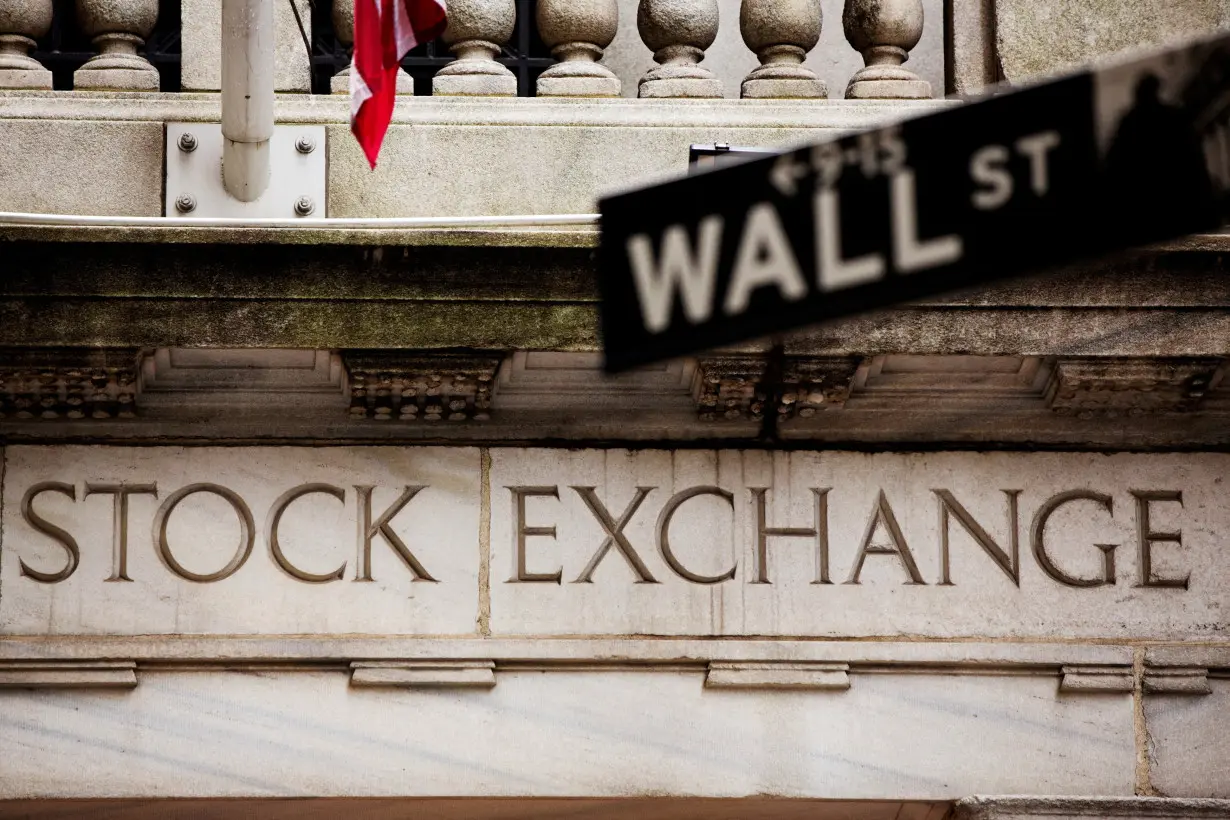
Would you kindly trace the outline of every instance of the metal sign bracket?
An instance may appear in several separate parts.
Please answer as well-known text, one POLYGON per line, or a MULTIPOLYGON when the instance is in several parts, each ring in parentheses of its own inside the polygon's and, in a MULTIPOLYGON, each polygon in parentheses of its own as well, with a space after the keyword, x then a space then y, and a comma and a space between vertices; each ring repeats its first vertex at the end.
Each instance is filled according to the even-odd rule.
POLYGON ((270 141, 271 179, 265 191, 256 201, 244 202, 231 196, 223 186, 222 171, 223 139, 220 123, 172 122, 166 125, 166 150, 164 215, 171 217, 268 218, 327 217, 327 139, 325 126, 277 125, 270 141))

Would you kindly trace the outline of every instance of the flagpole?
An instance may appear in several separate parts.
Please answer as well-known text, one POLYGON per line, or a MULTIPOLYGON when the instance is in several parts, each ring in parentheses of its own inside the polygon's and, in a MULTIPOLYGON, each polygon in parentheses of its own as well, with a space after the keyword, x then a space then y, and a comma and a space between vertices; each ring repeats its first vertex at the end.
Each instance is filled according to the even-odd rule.
POLYGON ((246 203, 256 200, 267 190, 270 178, 270 142, 274 129, 274 31, 273 0, 222 0, 221 79, 221 122, 224 139, 222 171, 224 187, 231 196, 246 203))

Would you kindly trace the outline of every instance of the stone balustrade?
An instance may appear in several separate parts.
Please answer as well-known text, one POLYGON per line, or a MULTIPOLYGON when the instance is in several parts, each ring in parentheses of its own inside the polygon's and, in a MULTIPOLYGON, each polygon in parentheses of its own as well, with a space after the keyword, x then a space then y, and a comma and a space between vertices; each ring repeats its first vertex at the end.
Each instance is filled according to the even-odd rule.
MULTIPOLYGON (((634 4, 626 0, 449 0, 450 23, 437 46, 439 63, 431 63, 430 91, 437 96, 499 97, 524 96, 599 98, 622 96, 636 77, 621 77, 603 60, 620 31, 620 11, 630 12, 634 4), (535 58, 534 76, 509 70, 510 41, 518 29, 518 13, 529 13, 541 43, 556 62, 535 58)), ((654 0, 639 0, 635 7, 635 29, 656 63, 640 77, 635 90, 641 98, 721 98, 727 92, 705 56, 718 39, 720 18, 737 9, 742 40, 760 63, 741 81, 740 97, 755 99, 824 99, 830 95, 825 80, 803 62, 820 42, 825 20, 819 0, 654 0)), ((73 18, 53 21, 60 36, 69 29, 89 40, 96 52, 71 75, 74 90, 153 91, 160 87, 159 72, 143 53, 159 19, 159 0, 81 0, 63 5, 47 0, 0 0, 0 89, 51 89, 53 75, 39 60, 48 57, 53 13, 73 18)), ((924 26, 924 0, 844 0, 842 23, 846 40, 866 63, 850 81, 844 96, 853 99, 919 99, 932 97, 931 84, 903 66, 919 42, 924 26)), ((294 14, 286 3, 278 1, 278 91, 310 91, 310 73, 317 71, 317 90, 345 94, 349 88, 348 52, 353 39, 353 9, 350 0, 335 0, 330 15, 325 4, 295 3, 310 36, 313 10, 330 29, 313 37, 316 60, 308 60, 294 14), (335 39, 338 73, 319 77, 323 43, 335 39)), ((181 0, 181 20, 162 23, 182 28, 183 90, 216 90, 219 0, 181 0)), ((399 83, 400 93, 414 93, 414 84, 408 74, 399 83)), ((523 52, 530 39, 523 30, 515 51, 523 52)), ((930 26, 944 25, 937 13, 927 21, 930 26)), ((59 87, 68 83, 57 74, 59 87)))

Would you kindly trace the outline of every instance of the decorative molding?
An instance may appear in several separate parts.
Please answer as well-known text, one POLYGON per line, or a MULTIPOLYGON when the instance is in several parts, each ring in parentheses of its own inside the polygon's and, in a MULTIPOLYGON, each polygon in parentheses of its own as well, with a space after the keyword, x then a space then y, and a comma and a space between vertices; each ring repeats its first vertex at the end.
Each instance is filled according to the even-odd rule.
POLYGON ((664 413, 689 412, 693 409, 692 387, 697 367, 695 360, 683 358, 614 375, 603 373, 602 354, 587 352, 538 351, 515 351, 503 363, 497 379, 500 411, 544 411, 556 416, 561 412, 598 414, 640 412, 664 413))
POLYGON ((782 421, 795 417, 810 418, 821 410, 830 407, 842 407, 851 394, 854 379, 862 360, 857 357, 804 357, 790 356, 784 362, 778 414, 782 421))
POLYGON ((705 683, 705 688, 722 689, 813 690, 832 691, 843 691, 850 688, 849 663, 769 662, 736 662, 714 661, 709 663, 705 683))
POLYGON ((542 639, 514 637, 433 638, 416 636, 313 635, 194 636, 191 641, 175 635, 110 636, 104 639, 85 635, 47 636, 0 636, 0 662, 81 662, 101 659, 160 663, 217 664, 377 662, 425 662, 433 666, 452 666, 479 658, 494 660, 500 665, 552 665, 564 670, 586 664, 621 664, 636 668, 690 663, 703 670, 710 663, 767 663, 850 664, 860 673, 882 666, 889 673, 911 674, 924 666, 942 674, 948 669, 983 670, 990 675, 1016 675, 1023 671, 1043 670, 1053 676, 1061 666, 1127 666, 1132 664, 1132 646, 1059 642, 1021 643, 998 641, 851 641, 847 640, 699 638, 630 638, 610 637, 542 639))
POLYGON ((463 661, 406 660, 402 661, 357 661, 351 663, 351 685, 357 687, 441 688, 493 688, 496 683, 494 662, 489 660, 481 661, 463 661))
POLYGON ((246 409, 271 405, 283 409, 289 402, 301 408, 314 401, 333 408, 342 404, 344 376, 340 356, 327 350, 285 349, 158 348, 141 360, 140 391, 144 404, 152 409, 179 405, 194 408, 217 406, 233 409, 246 409))
POLYGON ((1212 692, 1209 682, 1209 670, 1205 668, 1191 667, 1146 667, 1144 675, 1143 686, 1145 692, 1151 694, 1162 694, 1200 696, 1208 695, 1212 692))
POLYGON ((0 419, 36 420, 85 419, 103 420, 136 416, 138 391, 138 351, 133 349, 36 348, 0 351, 0 419))
POLYGON ((1013 407, 1023 410, 1036 410, 1041 395, 1050 381, 1052 364, 1049 360, 1034 356, 992 356, 891 354, 868 357, 859 367, 853 382, 854 405, 860 410, 917 408, 921 403, 928 407, 944 407, 956 410, 1003 413, 1013 407))
POLYGON ((92 689, 103 688, 128 689, 137 686, 136 663, 132 661, 0 661, 0 689, 92 689))
POLYGON ((351 417, 379 420, 420 421, 483 421, 490 418, 496 376, 505 355, 498 353, 473 353, 390 351, 343 351, 342 356, 349 376, 348 385, 351 417))
POLYGON ((1057 361, 1045 398, 1051 409, 1059 413, 1075 415, 1080 418, 1131 416, 1194 411, 1213 387, 1222 361, 1216 358, 1068 358, 1057 361))
POLYGON ((1210 820, 1230 817, 1230 800, 1144 797, 989 797, 975 796, 956 801, 952 817, 956 820, 1016 820, 1020 818, 1074 818, 1079 817, 1102 818, 1123 818, 1127 820, 1142 820, 1146 818, 1191 818, 1195 820, 1210 820))
POLYGON ((765 405, 768 395, 761 385, 767 366, 767 359, 762 356, 708 356, 699 358, 695 376, 693 390, 700 421, 718 421, 761 420, 764 416, 765 405))
POLYGON ((1131 666, 1109 665, 1094 665, 1090 666, 1063 666, 1061 672, 1060 692, 1068 693, 1131 693, 1134 689, 1133 673, 1131 666))
POLYGON ((701 357, 697 366, 694 393, 701 421, 760 421, 771 406, 775 407, 780 422, 796 418, 810 418, 822 409, 843 406, 850 395, 852 385, 861 361, 859 357, 823 357, 789 356, 783 358, 780 379, 775 385, 768 382, 769 360, 766 356, 733 355, 701 357))

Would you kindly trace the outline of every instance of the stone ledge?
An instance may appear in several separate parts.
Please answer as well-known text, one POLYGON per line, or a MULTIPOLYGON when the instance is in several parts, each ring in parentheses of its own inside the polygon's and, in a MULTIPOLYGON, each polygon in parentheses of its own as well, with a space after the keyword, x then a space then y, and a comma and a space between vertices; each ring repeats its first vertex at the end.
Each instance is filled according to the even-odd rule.
POLYGON ((1064 666, 1061 671, 1060 691, 1068 693, 1131 693, 1134 688, 1134 680, 1131 666, 1064 666))
POLYGON ((1208 680, 1209 669, 1190 667, 1147 667, 1144 675, 1143 686, 1145 693, 1154 694, 1200 696, 1208 695, 1212 693, 1208 680))
POLYGON ((976 796, 959 800, 954 807, 954 820, 1013 820, 1017 818, 1045 817, 1050 818, 1081 818, 1086 817, 1109 818, 1223 818, 1230 817, 1230 800, 1141 797, 994 797, 976 796))
POLYGON ((710 689, 734 689, 843 691, 850 688, 849 665, 845 663, 736 662, 711 661, 708 666, 704 686, 710 689))
POLYGON ((48 661, 0 661, 0 690, 7 689, 127 689, 137 686, 135 661, 88 661, 84 660, 48 661))
MULTIPOLYGON (((958 106, 961 101, 939 100, 810 100, 668 99, 516 98, 416 97, 411 104, 396 106, 391 124, 486 125, 578 125, 645 127, 731 127, 767 129, 786 127, 817 127, 851 129, 869 127, 904 116, 958 106)), ((32 120, 96 120, 123 122, 218 121, 220 96, 215 93, 126 93, 63 91, 0 91, 0 122, 11 119, 32 120)), ((346 96, 278 94, 275 99, 275 116, 278 122, 348 125, 350 109, 346 96)))
POLYGON ((1108 643, 1029 643, 982 641, 882 641, 798 640, 785 637, 772 641, 719 638, 605 638, 583 639, 532 637, 517 638, 354 636, 189 636, 181 635, 118 637, 80 635, 62 637, 0 636, 0 662, 73 662, 92 661, 181 662, 206 666, 230 663, 336 662, 340 659, 361 659, 365 662, 462 661, 484 658, 503 663, 574 665, 588 663, 640 665, 650 664, 769 663, 847 664, 877 672, 967 669, 984 669, 993 674, 1058 674, 1062 666, 1131 665, 1133 647, 1108 643))
POLYGON ((351 687, 388 687, 416 689, 469 688, 488 689, 496 686, 495 665, 493 661, 419 661, 356 661, 351 663, 351 687))

